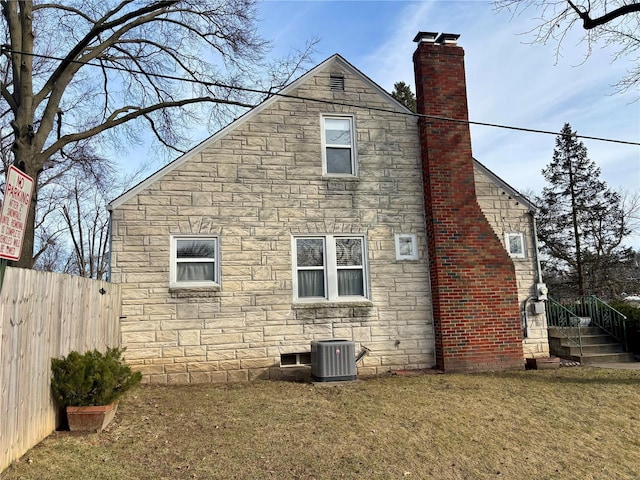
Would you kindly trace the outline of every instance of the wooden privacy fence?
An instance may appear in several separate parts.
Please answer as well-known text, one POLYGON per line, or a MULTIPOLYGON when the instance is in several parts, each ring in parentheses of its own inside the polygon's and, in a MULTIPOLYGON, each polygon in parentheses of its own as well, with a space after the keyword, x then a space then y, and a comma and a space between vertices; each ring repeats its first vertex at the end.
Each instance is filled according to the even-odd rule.
POLYGON ((96 348, 103 351, 108 347, 119 346, 119 320, 121 304, 121 291, 119 285, 68 275, 14 268, 7 268, 0 296, 0 472, 56 429, 56 409, 50 393, 50 358, 63 356, 74 350, 82 352, 96 348))

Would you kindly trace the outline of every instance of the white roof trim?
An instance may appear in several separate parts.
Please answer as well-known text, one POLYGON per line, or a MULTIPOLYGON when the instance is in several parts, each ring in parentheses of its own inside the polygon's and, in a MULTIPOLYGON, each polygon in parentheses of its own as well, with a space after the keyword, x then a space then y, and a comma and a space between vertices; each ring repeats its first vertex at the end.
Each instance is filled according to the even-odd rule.
POLYGON ((338 63, 344 68, 360 78, 379 94, 383 96, 399 110, 404 113, 412 114, 413 113, 373 81, 337 53, 330 57, 298 78, 275 95, 270 97, 193 148, 154 173, 112 201, 107 206, 107 210, 111 211, 123 204, 154 183, 195 156, 199 154, 211 145, 225 136, 230 132, 251 119, 280 99, 281 95, 288 95, 306 81, 334 63, 338 63))
POLYGON ((537 212, 538 208, 529 200, 520 193, 478 160, 474 158, 473 160, 475 164, 481 171, 495 182, 499 186, 504 190, 508 192, 512 197, 524 205, 533 213, 537 212))

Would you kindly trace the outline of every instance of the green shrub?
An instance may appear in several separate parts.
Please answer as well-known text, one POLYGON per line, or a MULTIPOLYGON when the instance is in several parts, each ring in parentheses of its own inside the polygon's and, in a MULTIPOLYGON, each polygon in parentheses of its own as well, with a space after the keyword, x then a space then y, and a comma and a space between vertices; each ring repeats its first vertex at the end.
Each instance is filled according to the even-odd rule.
POLYGON ((142 377, 140 372, 133 372, 129 366, 125 364, 121 356, 124 350, 119 348, 109 348, 104 355, 97 350, 89 351, 83 354, 73 351, 66 357, 59 359, 54 358, 51 362, 52 376, 51 385, 54 398, 60 406, 88 406, 107 405, 119 399, 123 394, 134 386, 140 383, 142 377))
POLYGON ((612 301, 608 304, 627 317, 626 321, 627 331, 627 338, 630 350, 636 353, 640 354, 640 308, 631 305, 620 301, 612 301))

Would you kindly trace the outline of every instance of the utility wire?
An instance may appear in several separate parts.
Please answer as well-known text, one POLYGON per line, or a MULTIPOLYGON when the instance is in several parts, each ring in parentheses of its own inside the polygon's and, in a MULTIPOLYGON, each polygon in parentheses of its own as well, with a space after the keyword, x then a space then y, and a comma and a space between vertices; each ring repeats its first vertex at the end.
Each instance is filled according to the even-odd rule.
MULTIPOLYGON (((137 74, 169 80, 192 83, 209 87, 215 87, 265 95, 269 98, 271 96, 308 101, 338 106, 342 106, 403 115, 407 115, 426 119, 497 128, 526 132, 558 136, 563 133, 537 129, 459 119, 386 109, 381 107, 368 107, 356 104, 301 96, 231 85, 215 82, 175 76, 157 73, 152 73, 111 65, 104 65, 52 56, 25 52, 12 49, 10 45, 1 45, 0 50, 0 55, 7 52, 58 61, 72 63, 125 72, 131 74, 137 74)), ((571 134, 573 138, 578 138, 605 142, 640 146, 640 142, 638 142, 575 134, 571 134)))

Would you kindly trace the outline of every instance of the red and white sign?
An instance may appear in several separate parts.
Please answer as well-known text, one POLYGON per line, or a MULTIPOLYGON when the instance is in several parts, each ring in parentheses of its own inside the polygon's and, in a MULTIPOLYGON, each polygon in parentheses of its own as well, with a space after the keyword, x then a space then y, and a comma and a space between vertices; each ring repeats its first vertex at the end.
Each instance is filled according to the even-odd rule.
POLYGON ((27 217, 32 195, 33 179, 13 166, 10 166, 8 171, 7 178, 2 206, 0 213, 0 258, 16 261, 20 258, 27 217))

